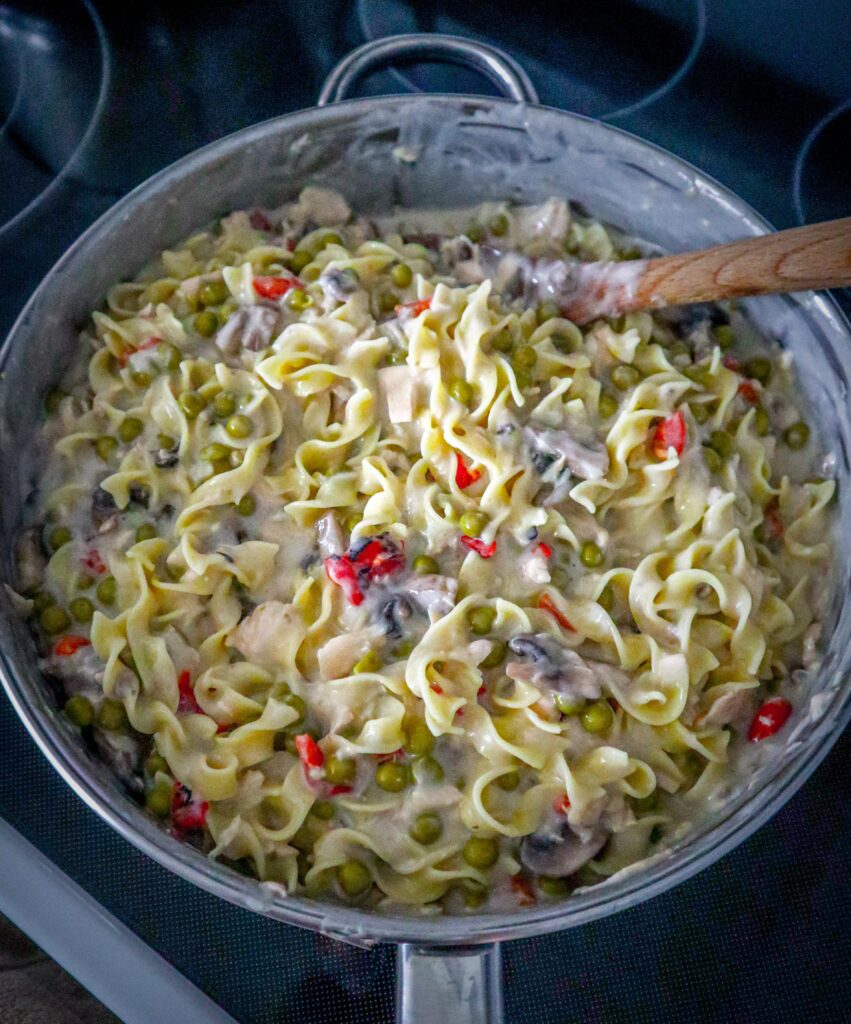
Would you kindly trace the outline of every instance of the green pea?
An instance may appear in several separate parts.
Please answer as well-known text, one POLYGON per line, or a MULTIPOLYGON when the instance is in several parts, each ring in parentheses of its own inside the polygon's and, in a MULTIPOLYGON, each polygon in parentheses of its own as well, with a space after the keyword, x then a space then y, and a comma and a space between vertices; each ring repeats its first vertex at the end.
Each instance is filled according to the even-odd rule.
POLYGON ((104 462, 108 462, 113 454, 118 449, 118 440, 108 435, 97 438, 95 442, 95 451, 99 458, 104 462))
POLYGON ((97 710, 95 717, 96 724, 105 731, 118 731, 124 729, 128 724, 125 707, 121 701, 106 697, 97 710))
POLYGON ((501 237, 505 235, 509 228, 509 220, 505 213, 501 212, 493 217, 490 221, 488 226, 491 234, 497 237, 501 237))
POLYGON ((578 714, 585 708, 586 702, 583 698, 571 696, 567 694, 557 693, 554 698, 556 707, 562 715, 569 716, 573 716, 578 714))
POLYGON ((69 609, 73 618, 80 622, 91 622, 94 611, 94 606, 88 598, 80 597, 71 601, 69 605, 69 609))
POLYGON ((713 331, 715 342, 722 351, 728 350, 732 345, 734 341, 734 337, 732 327, 726 323, 715 327, 713 331))
POLYGON ((212 407, 214 415, 219 418, 225 419, 233 415, 236 410, 237 404, 237 397, 233 392, 227 391, 223 391, 215 396, 212 403, 212 407))
POLYGON ((170 371, 178 369, 183 359, 183 355, 180 349, 176 345, 169 343, 163 343, 157 349, 157 357, 161 365, 166 369, 170 371))
POLYGON ((801 420, 786 429, 783 434, 783 440, 788 447, 794 450, 802 449, 808 442, 810 434, 810 430, 807 424, 801 420))
POLYGON ((303 698, 296 694, 290 693, 282 697, 282 702, 295 710, 298 716, 296 720, 292 723, 290 727, 299 725, 305 720, 307 713, 307 705, 303 698))
POLYGON ((488 893, 487 889, 483 886, 474 883, 474 880, 466 879, 461 886, 462 897, 465 907, 469 909, 475 909, 479 907, 486 901, 488 893))
POLYGON ((475 244, 481 243, 485 237, 485 232, 483 226, 477 223, 473 222, 468 225, 465 233, 468 239, 475 244))
POLYGON ((298 274, 312 261, 312 257, 311 253, 303 249, 296 249, 291 256, 290 267, 294 273, 298 274))
POLYGON ((336 811, 334 804, 330 801, 326 800, 316 800, 310 809, 310 813, 321 820, 329 820, 335 815, 336 811))
POLYGON ((171 809, 173 795, 171 786, 167 784, 158 784, 150 789, 147 793, 145 799, 145 804, 148 811, 158 817, 167 817, 171 809))
POLYGON ((203 410, 206 406, 206 402, 203 396, 196 392, 187 391, 180 394, 178 398, 178 403, 188 420, 194 420, 203 410))
POLYGON ((254 425, 250 417, 243 414, 237 414, 229 417, 226 424, 226 430, 229 435, 236 439, 243 439, 248 437, 254 431, 254 425))
POLYGON ((168 773, 168 765, 166 760, 158 751, 154 750, 148 757, 144 764, 144 769, 147 774, 152 777, 159 773, 168 773))
POLYGON ((420 555, 415 558, 413 562, 413 570, 418 574, 435 574, 439 572, 439 566, 437 562, 433 557, 426 555, 420 555))
POLYGON ((43 631, 49 635, 54 635, 63 632, 70 624, 70 618, 68 614, 64 609, 57 605, 50 605, 42 611, 39 617, 39 623, 43 631))
POLYGON ((35 594, 32 600, 32 615, 39 616, 42 611, 56 603, 52 595, 46 592, 40 592, 35 594))
POLYGON ((147 289, 147 294, 148 300, 154 303, 165 303, 173 294, 177 287, 172 282, 161 279, 150 284, 147 289))
POLYGON ((444 771, 442 765, 434 756, 428 755, 418 759, 416 764, 417 768, 417 778, 422 781, 424 779, 436 783, 443 781, 444 777, 444 771))
POLYGON ((495 780, 495 784, 501 789, 505 791, 512 791, 516 790, 520 782, 520 773, 516 769, 508 772, 500 776, 495 780))
POLYGON ((771 427, 771 423, 769 415, 763 406, 756 406, 754 413, 753 423, 756 433, 760 436, 766 436, 770 431, 771 427))
POLYGON ((534 367, 537 361, 537 354, 534 348, 530 346, 522 346, 514 352, 511 360, 512 366, 516 369, 530 369, 534 367))
POLYGON ((501 640, 495 640, 492 644, 492 649, 480 664, 484 668, 493 668, 499 666, 504 661, 507 651, 507 646, 505 642, 501 640))
POLYGON ((377 785, 385 791, 397 793, 403 791, 411 783, 410 771, 406 765, 387 762, 377 768, 375 777, 377 785))
POLYGON ((288 293, 286 301, 288 306, 295 312, 300 312, 305 310, 314 304, 313 298, 303 289, 295 288, 288 293))
POLYGON ((67 393, 58 388, 51 388, 46 392, 43 402, 44 410, 48 415, 52 415, 56 413, 63 398, 67 397, 67 393))
POLYGON ((353 897, 364 894, 372 886, 372 879, 369 869, 358 860, 349 860, 338 866, 336 870, 336 878, 340 887, 346 895, 353 897))
POLYGON ((488 524, 489 518, 486 513, 479 511, 466 511, 459 518, 459 526, 465 536, 475 537, 479 537, 488 524))
POLYGON ((177 443, 176 439, 170 435, 163 433, 157 434, 157 443, 160 448, 170 451, 176 447, 177 443))
POLYGON ((477 836, 472 836, 465 844, 462 851, 463 859, 472 867, 483 870, 492 867, 497 861, 499 854, 498 842, 494 839, 477 836))
POLYGON ((469 405, 473 397, 473 387, 466 380, 458 379, 452 382, 449 387, 449 392, 451 397, 463 405, 469 405))
POLYGON ((325 759, 325 777, 327 782, 332 785, 341 785, 350 783, 355 778, 356 772, 356 764, 353 758, 339 758, 335 756, 331 756, 325 759))
POLYGON ((410 827, 409 834, 414 841, 423 845, 429 845, 437 841, 443 833, 443 823, 438 814, 425 812, 418 815, 410 827))
POLYGON ((193 322, 194 328, 197 333, 203 337, 211 337, 217 330, 219 326, 219 320, 216 314, 210 310, 204 310, 196 315, 193 322))
POLYGON ((553 898, 563 898, 571 894, 572 888, 570 882, 565 878, 551 878, 542 876, 537 879, 538 887, 544 894, 553 898))
POLYGON ((754 357, 746 362, 743 368, 746 375, 750 378, 755 379, 764 385, 768 383, 772 375, 773 368, 770 359, 763 357, 754 357))
POLYGON ((117 584, 115 579, 111 576, 106 576, 98 585, 96 589, 96 595, 98 600, 105 605, 110 605, 114 603, 117 595, 117 584))
POLYGON ((399 297, 394 292, 384 291, 378 294, 376 298, 379 311, 383 313, 391 313, 399 303, 399 297))
POLYGON ((49 536, 49 542, 51 547, 55 550, 57 550, 72 540, 72 533, 67 527, 61 526, 53 529, 49 536))
POLYGON ((94 717, 94 712, 92 704, 85 696, 79 694, 71 697, 65 702, 64 711, 69 720, 76 726, 82 728, 92 724, 94 717))
POLYGON ((561 333, 556 332, 549 336, 549 340, 557 350, 564 354, 569 354, 573 352, 575 346, 574 339, 561 333))
POLYGON ((511 331, 506 328, 504 328, 491 338, 491 347, 497 351, 503 353, 508 353, 513 349, 514 341, 511 331))
POLYGON ((256 503, 254 497, 249 494, 245 494, 239 501, 235 503, 234 507, 238 514, 246 517, 252 515, 256 509, 256 503))
POLYGON ((362 656, 355 664, 353 668, 353 673, 359 673, 376 672, 382 667, 382 660, 380 656, 377 652, 371 650, 362 656))
POLYGON ((231 450, 228 446, 218 442, 213 442, 204 446, 200 452, 200 456, 204 461, 215 462, 228 459, 231 450))
POLYGON ((221 305, 229 297, 229 291, 223 280, 215 280, 206 283, 200 287, 198 294, 198 298, 201 304, 205 306, 221 305))
POLYGON ((150 385, 152 381, 152 376, 149 372, 142 370, 130 370, 130 377, 133 383, 139 387, 146 387, 150 385))
POLYGON ((431 753, 437 741, 424 721, 417 721, 408 728, 402 748, 408 753, 417 757, 423 757, 431 753))
POLYGON ((704 460, 710 472, 715 473, 719 472, 723 465, 723 461, 720 455, 712 448, 704 446, 703 449, 704 460))
POLYGON ((610 376, 612 384, 619 390, 625 391, 636 385, 640 379, 640 373, 635 367, 625 364, 619 364, 612 369, 610 376))
POLYGON ((407 264, 399 263, 392 267, 390 274, 391 281, 396 287, 405 288, 411 284, 413 279, 413 274, 411 269, 407 264))
POLYGON ((88 590, 94 583, 94 578, 87 574, 81 574, 77 577, 76 584, 77 588, 81 590, 88 590))
POLYGON ((136 439, 144 430, 144 423, 140 419, 133 417, 127 417, 120 424, 118 430, 118 434, 121 441, 125 443, 130 443, 136 439))
POLYGON ((592 568, 600 567, 604 560, 604 555, 600 547, 595 543, 591 541, 586 541, 581 546, 579 554, 580 561, 585 567, 592 568))
POLYGON ((155 538, 157 535, 156 527, 150 523, 143 523, 136 529, 135 538, 137 543, 149 540, 155 538))
POLYGON ((392 349, 388 356, 388 361, 389 365, 402 365, 406 363, 408 358, 408 353, 407 349, 397 347, 392 349))
POLYGON ((721 430, 716 430, 711 432, 708 443, 710 448, 714 450, 722 459, 728 458, 731 454, 733 450, 733 438, 728 432, 721 430))
POLYGON ((603 391, 599 397, 598 408, 599 414, 602 419, 609 419, 618 411, 619 403, 615 397, 603 391))
POLYGON ((689 404, 689 408, 695 421, 699 424, 705 423, 709 418, 710 412, 706 404, 696 402, 689 404))
POLYGON ((598 597, 597 602, 607 613, 610 613, 614 605, 614 593, 610 585, 607 585, 598 597))
POLYGON ((487 606, 482 606, 471 609, 467 615, 467 620, 470 630, 477 635, 487 635, 492 629, 496 619, 497 614, 495 609, 487 606))
POLYGON ((614 713, 607 701, 598 701, 585 707, 580 715, 580 721, 584 729, 589 733, 596 734, 606 732, 611 726, 614 720, 614 713))

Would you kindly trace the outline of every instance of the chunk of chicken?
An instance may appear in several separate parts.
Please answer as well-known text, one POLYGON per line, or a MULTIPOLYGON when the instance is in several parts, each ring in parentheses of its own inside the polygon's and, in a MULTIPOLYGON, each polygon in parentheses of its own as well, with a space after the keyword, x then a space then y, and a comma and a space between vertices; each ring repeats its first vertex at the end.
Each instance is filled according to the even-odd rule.
POLYGON ((346 547, 342 530, 333 512, 328 512, 319 519, 316 524, 316 529, 319 551, 323 558, 342 555, 346 547))
POLYGON ((387 410, 388 421, 393 424, 408 423, 414 420, 424 400, 424 387, 426 383, 426 375, 421 371, 404 365, 385 367, 378 371, 378 382, 382 398, 387 410))
POLYGON ((429 616, 432 622, 451 611, 455 604, 458 584, 457 579, 437 574, 426 574, 424 575, 411 575, 403 588, 420 610, 429 616))
POLYGON ((326 680, 336 679, 348 675, 357 661, 372 648, 381 636, 381 631, 372 627, 332 637, 316 652, 321 676, 326 680))
POLYGON ((287 648, 289 644, 288 633, 292 627, 302 625, 299 613, 292 605, 276 601, 269 601, 260 604, 227 635, 226 643, 237 650, 249 661, 261 667, 277 669, 285 662, 287 648))
POLYGON ((261 351, 269 347, 280 326, 280 314, 278 310, 265 306, 250 306, 236 310, 216 335, 215 341, 218 348, 226 355, 236 355, 242 348, 252 351, 261 351))

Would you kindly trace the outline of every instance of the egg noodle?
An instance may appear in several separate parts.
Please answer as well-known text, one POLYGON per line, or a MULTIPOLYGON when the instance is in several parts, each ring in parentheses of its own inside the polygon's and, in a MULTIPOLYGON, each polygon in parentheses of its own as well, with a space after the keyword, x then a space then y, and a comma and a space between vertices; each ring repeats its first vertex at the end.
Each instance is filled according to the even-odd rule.
POLYGON ((810 477, 801 459, 814 445, 789 396, 789 367, 763 351, 742 318, 633 315, 576 327, 551 303, 529 304, 476 269, 481 242, 527 253, 629 258, 625 241, 556 200, 533 209, 493 204, 457 216, 454 228, 424 235, 412 213, 376 224, 353 216, 339 196, 312 188, 281 209, 235 213, 162 255, 134 281, 115 286, 82 335, 89 367, 49 396, 44 438, 52 450, 40 482, 38 522, 21 538, 21 584, 51 673, 66 687, 66 710, 152 813, 169 818, 175 834, 285 890, 384 908, 410 905, 424 913, 515 906, 561 897, 644 857, 680 833, 731 780, 731 750, 779 728, 795 701, 796 670, 812 656, 827 559, 833 481, 810 477), (787 455, 789 473, 771 471, 787 455))

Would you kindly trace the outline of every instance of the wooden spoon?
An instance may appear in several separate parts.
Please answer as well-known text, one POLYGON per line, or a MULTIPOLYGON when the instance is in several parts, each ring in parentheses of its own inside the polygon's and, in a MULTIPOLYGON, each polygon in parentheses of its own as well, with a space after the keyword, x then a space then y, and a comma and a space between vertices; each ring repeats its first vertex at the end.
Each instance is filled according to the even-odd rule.
POLYGON ((500 261, 511 259, 510 272, 521 275, 526 291, 533 290, 539 301, 554 301, 572 321, 582 324, 601 316, 611 317, 630 311, 776 293, 849 286, 851 282, 851 217, 746 239, 700 251, 632 261, 584 263, 573 260, 557 261, 499 254, 500 261))

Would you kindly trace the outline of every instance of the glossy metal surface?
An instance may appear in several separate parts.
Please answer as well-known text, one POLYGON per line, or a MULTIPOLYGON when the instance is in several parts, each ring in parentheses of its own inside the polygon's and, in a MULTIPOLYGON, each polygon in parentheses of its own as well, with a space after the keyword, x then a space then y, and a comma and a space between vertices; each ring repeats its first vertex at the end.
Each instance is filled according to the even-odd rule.
MULTIPOLYGON (((538 201, 552 195, 569 195, 598 217, 677 252, 766 231, 769 226, 743 202, 691 166, 619 130, 550 108, 471 96, 417 96, 351 101, 270 120, 221 140, 176 163, 140 186, 95 223, 55 266, 25 308, 0 353, 0 551, 2 579, 12 580, 12 541, 33 476, 30 460, 21 458, 41 418, 41 396, 76 352, 76 331, 113 282, 133 276, 149 258, 227 210, 294 197, 307 182, 339 188, 360 211, 380 211, 392 206, 460 206, 487 199, 538 201), (400 147, 416 160, 398 160, 400 147)), ((46 757, 88 805, 137 847, 180 876, 245 908, 357 944, 387 941, 462 947, 572 927, 631 906, 686 879, 746 838, 790 797, 820 762, 851 715, 851 602, 833 601, 826 656, 810 706, 726 806, 697 826, 671 850, 561 904, 543 904, 515 914, 457 918, 380 915, 284 895, 238 875, 170 837, 128 797, 106 767, 90 758, 73 730, 59 717, 37 666, 29 634, 0 592, 0 675, 13 704, 46 757)), ((748 302, 752 317, 796 355, 803 391, 836 461, 841 507, 835 570, 841 596, 848 590, 851 522, 849 507, 849 330, 835 304, 827 297, 806 294, 748 302)))

